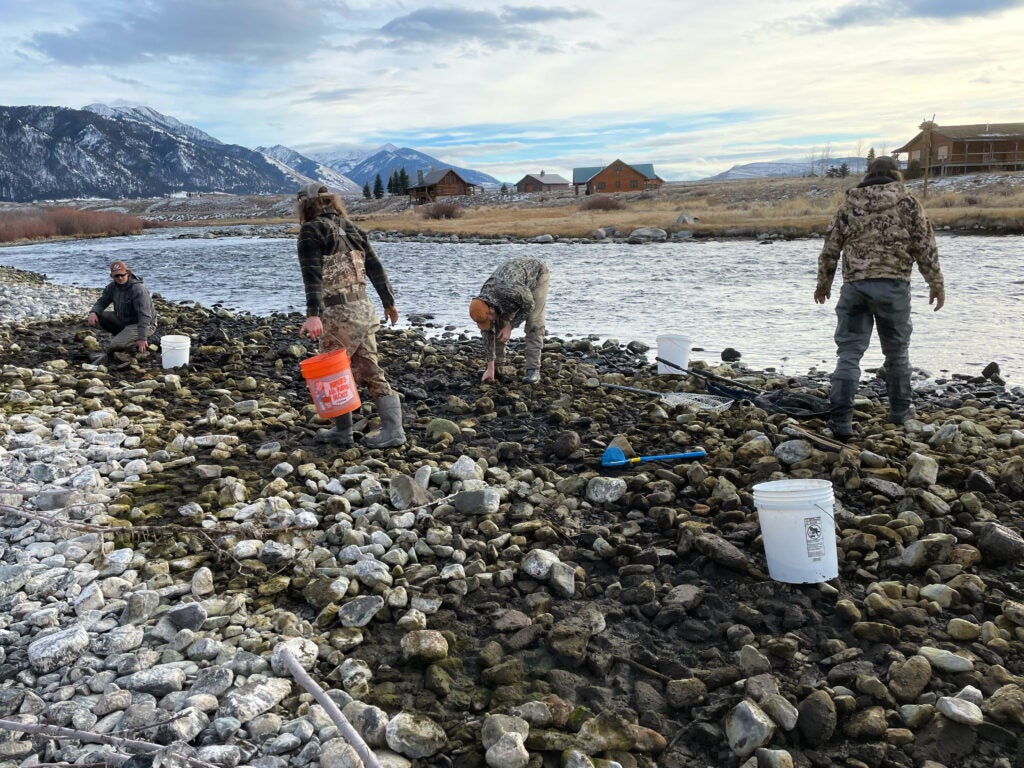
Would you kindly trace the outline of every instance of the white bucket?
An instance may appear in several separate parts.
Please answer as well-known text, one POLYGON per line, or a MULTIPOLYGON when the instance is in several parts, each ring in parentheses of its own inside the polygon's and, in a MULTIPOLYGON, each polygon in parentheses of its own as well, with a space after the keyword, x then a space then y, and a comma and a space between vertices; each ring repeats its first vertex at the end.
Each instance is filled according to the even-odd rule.
POLYGON ((659 362, 657 370, 657 374, 665 374, 684 375, 688 366, 688 362, 692 341, 690 337, 683 335, 659 335, 657 338, 658 352, 657 356, 678 366, 683 370, 676 369, 659 362))
POLYGON ((162 352, 162 364, 164 369, 173 368, 179 366, 187 365, 189 361, 191 339, 187 336, 173 335, 164 335, 160 341, 160 345, 162 352))
POLYGON ((835 535, 833 487, 830 481, 813 479, 788 479, 757 484, 753 488, 753 499, 757 509, 770 578, 788 583, 820 583, 839 576, 835 535))

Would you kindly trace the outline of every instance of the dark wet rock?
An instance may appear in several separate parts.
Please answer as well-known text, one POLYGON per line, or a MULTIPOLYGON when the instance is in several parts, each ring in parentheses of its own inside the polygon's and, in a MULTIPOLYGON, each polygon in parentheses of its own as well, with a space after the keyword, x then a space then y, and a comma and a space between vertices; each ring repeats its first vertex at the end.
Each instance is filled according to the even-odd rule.
MULTIPOLYGON (((190 740, 196 749, 235 747, 252 765, 304 764, 346 755, 319 712, 270 659, 281 638, 308 638, 310 671, 341 705, 373 713, 358 724, 378 750, 393 742, 422 761, 487 763, 483 722, 513 712, 531 724, 522 745, 507 742, 506 759, 555 760, 563 750, 638 766, 740 765, 742 753, 764 762, 792 754, 796 765, 910 765, 910 753, 947 764, 965 740, 975 745, 954 764, 984 768, 1012 758, 1024 728, 1019 658, 1024 646, 1024 597, 1017 575, 1024 501, 1018 492, 1024 394, 987 380, 939 379, 914 393, 918 416, 904 428, 887 424, 884 380, 866 381, 857 400, 857 438, 843 450, 815 441, 825 425, 813 419, 797 423, 742 401, 720 414, 606 390, 600 382, 666 391, 642 345, 548 338, 541 384, 479 384, 479 340, 449 331, 428 340, 420 329, 380 332, 381 360, 404 401, 408 446, 380 451, 324 445, 297 362, 313 349, 298 337, 299 316, 251 317, 208 308, 161 305, 171 323, 199 341, 188 366, 166 373, 155 355, 118 370, 89 362, 91 333, 68 321, 0 325, 0 505, 115 528, 115 533, 65 533, 0 509, 0 670, 9 684, 0 694, 0 711, 69 723, 121 719, 117 727, 146 727, 193 708, 160 738, 190 740), (752 485, 795 477, 833 480, 839 577, 824 584, 787 585, 768 579, 752 485), (654 462, 622 468, 601 467, 602 451, 614 443, 631 456, 703 446, 709 455, 698 462, 654 462), (44 656, 65 621, 86 633, 44 656), (411 722, 388 738, 387 729, 401 714, 428 713, 432 724, 411 722), (151 530, 173 524, 194 531, 160 539, 151 530)), ((756 387, 827 393, 825 376, 785 377, 732 365, 712 369, 756 387)), ((379 416, 369 398, 354 416, 358 434, 373 429, 379 416)), ((699 382, 673 376, 673 389, 703 392, 699 382)), ((233 754, 212 751, 211 762, 233 761, 233 754)))

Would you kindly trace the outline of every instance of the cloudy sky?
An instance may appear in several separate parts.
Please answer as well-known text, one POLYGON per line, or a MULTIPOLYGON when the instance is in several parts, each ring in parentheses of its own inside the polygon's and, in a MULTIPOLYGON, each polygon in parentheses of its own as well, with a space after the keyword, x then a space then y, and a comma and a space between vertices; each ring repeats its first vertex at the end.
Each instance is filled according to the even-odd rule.
POLYGON ((650 162, 666 180, 703 178, 744 162, 863 154, 894 149, 912 137, 924 118, 943 124, 1024 121, 1024 0, 583 0, 578 3, 526 0, 521 4, 485 1, 349 0, 0 0, 0 101, 7 105, 143 104, 200 128, 223 141, 251 147, 281 144, 302 150, 339 145, 374 147, 387 142, 420 150, 456 165, 474 168, 511 182, 542 169, 569 177, 575 166, 650 162))

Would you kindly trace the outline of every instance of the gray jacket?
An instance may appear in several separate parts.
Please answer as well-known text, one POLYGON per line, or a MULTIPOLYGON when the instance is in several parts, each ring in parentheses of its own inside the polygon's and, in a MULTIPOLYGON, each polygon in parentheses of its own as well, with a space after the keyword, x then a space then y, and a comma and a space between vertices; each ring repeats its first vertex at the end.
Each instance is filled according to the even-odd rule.
POLYGON ((145 340, 156 325, 157 319, 150 294, 141 277, 130 271, 129 276, 125 283, 120 285, 115 281, 111 281, 104 289, 101 295, 92 308, 93 312, 100 314, 113 303, 113 311, 118 320, 127 325, 138 324, 138 340, 145 340))

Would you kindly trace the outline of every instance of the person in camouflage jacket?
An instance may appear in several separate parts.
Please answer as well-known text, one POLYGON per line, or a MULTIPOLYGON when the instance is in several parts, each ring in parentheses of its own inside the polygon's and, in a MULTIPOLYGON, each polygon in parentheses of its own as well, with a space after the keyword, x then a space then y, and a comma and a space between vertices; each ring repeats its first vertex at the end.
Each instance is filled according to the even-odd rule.
MULTIPOLYGON (((370 279, 382 303, 385 315, 393 326, 398 318, 394 293, 384 268, 364 231, 349 220, 339 197, 322 184, 312 183, 300 188, 297 197, 297 208, 301 225, 298 241, 298 257, 305 290, 307 317, 299 332, 319 341, 320 353, 346 349, 355 383, 365 387, 376 403, 381 421, 381 429, 364 437, 363 444, 375 448, 395 447, 406 443, 399 398, 389 384, 379 363, 375 334, 381 323, 366 293, 366 278, 370 279)), ((334 418, 334 427, 319 432, 321 440, 345 446, 352 444, 352 413, 334 418)))
POLYGON ((823 305, 830 296, 835 272, 841 255, 843 282, 836 308, 837 326, 835 333, 838 361, 831 379, 829 426, 835 437, 845 440, 853 436, 852 417, 854 400, 860 379, 860 361, 870 342, 872 331, 875 326, 884 356, 890 422, 901 424, 912 417, 909 348, 912 325, 910 317, 910 279, 914 263, 929 286, 929 301, 937 312, 944 305, 945 291, 933 229, 918 201, 906 191, 895 159, 885 156, 873 160, 862 183, 846 192, 846 198, 833 219, 819 257, 815 301, 823 305))
POLYGON ((549 287, 549 269, 541 260, 530 257, 517 257, 509 260, 500 265, 485 282, 479 294, 470 302, 470 316, 481 330, 486 366, 482 381, 495 381, 496 369, 504 366, 506 345, 514 328, 525 322, 525 367, 524 382, 534 384, 539 382, 541 354, 545 332, 546 301, 549 287))

